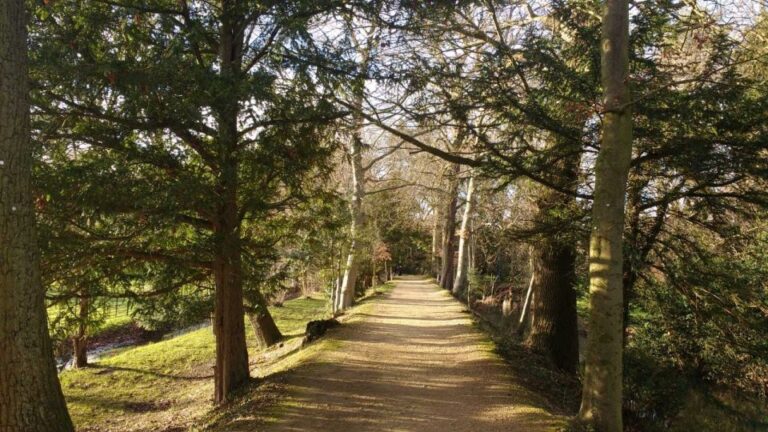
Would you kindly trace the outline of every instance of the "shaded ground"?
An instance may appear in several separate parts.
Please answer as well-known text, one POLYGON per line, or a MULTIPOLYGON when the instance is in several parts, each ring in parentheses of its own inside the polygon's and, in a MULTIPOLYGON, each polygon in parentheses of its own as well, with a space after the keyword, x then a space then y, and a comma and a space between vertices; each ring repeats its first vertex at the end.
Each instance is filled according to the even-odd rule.
POLYGON ((449 294, 425 280, 405 279, 399 281, 393 291, 364 310, 330 336, 335 349, 323 350, 313 359, 283 377, 285 396, 273 410, 270 424, 243 420, 230 423, 228 430, 320 431, 549 431, 563 425, 565 419, 551 414, 541 407, 546 406, 544 399, 523 387, 505 364, 493 351, 493 346, 486 336, 473 327, 469 316, 449 294))

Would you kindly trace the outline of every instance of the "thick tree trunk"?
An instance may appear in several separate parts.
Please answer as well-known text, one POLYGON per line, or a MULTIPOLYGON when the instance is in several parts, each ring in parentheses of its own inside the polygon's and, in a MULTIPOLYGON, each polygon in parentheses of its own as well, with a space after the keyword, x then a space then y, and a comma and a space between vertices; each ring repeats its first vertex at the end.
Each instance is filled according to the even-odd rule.
MULTIPOLYGON (((245 334, 243 295, 243 281, 241 255, 240 222, 238 199, 239 166, 237 157, 238 141, 238 128, 237 124, 239 109, 236 85, 230 85, 227 91, 231 93, 226 99, 220 95, 216 108, 218 128, 218 151, 219 166, 217 214, 214 223, 215 248, 213 263, 213 271, 215 282, 214 333, 216 337, 216 362, 214 374, 214 402, 218 405, 229 400, 232 392, 249 380, 248 357, 245 334)), ((233 2, 223 1, 222 7, 221 40, 219 50, 222 78, 235 81, 240 71, 242 35, 236 26, 238 12, 233 2)))
POLYGON ((27 65, 26 15, 23 0, 3 0, 0 4, 0 432, 72 432, 73 428, 57 376, 48 329, 36 236, 31 184, 32 148, 29 139, 30 134, 27 65))
POLYGON ((80 368, 88 366, 87 351, 87 337, 87 325, 89 317, 89 299, 85 292, 81 292, 81 297, 79 301, 78 322, 78 329, 77 333, 73 339, 73 350, 74 360, 73 364, 75 368, 80 368))
POLYGON ((473 204, 475 184, 474 177, 470 177, 468 182, 467 189, 466 201, 459 237, 458 259, 457 264, 456 277, 453 286, 453 294, 459 296, 466 290, 468 280, 469 258, 469 246, 471 239, 470 222, 474 209, 473 204))
MULTIPOLYGON (((578 334, 575 283, 576 279, 575 268, 575 237, 569 228, 570 220, 565 217, 576 204, 573 196, 543 187, 536 195, 537 223, 543 227, 544 235, 539 238, 531 251, 531 264, 533 275, 530 328, 527 337, 527 344, 534 349, 547 355, 552 362, 560 369, 574 374, 578 366, 578 334)), ((562 148, 566 151, 573 149, 572 154, 561 158, 555 166, 562 171, 563 185, 575 193, 578 179, 579 156, 578 152, 581 142, 560 141, 551 150, 562 148)), ((576 124, 583 124, 584 119, 578 118, 576 124)))
POLYGON ((239 231, 239 225, 233 192, 228 192, 228 199, 216 231, 217 242, 214 260, 215 293, 214 330, 216 341, 215 391, 214 398, 215 403, 220 404, 227 401, 232 391, 249 380, 248 358, 245 335, 244 317, 242 270, 239 231))
POLYGON ((604 109, 602 141, 595 168, 595 186, 589 258, 590 314, 580 418, 589 423, 599 432, 620 432, 622 428, 622 338, 623 318, 622 265, 622 242, 625 196, 632 146, 632 120, 630 106, 628 55, 628 0, 607 0, 604 12, 601 47, 601 75, 604 92, 604 109))
POLYGON ((255 335, 260 347, 266 348, 275 344, 280 341, 283 337, 270 313, 267 311, 266 313, 258 312, 248 314, 249 321, 251 322, 255 335))
POLYGON ((545 239, 535 246, 532 252, 532 260, 534 275, 532 288, 531 311, 531 324, 526 343, 537 351, 545 353, 557 367, 568 372, 575 372, 578 365, 578 341, 575 282, 575 251, 572 243, 560 243, 555 240, 545 239))
POLYGON ((257 293, 257 298, 254 304, 250 305, 247 315, 253 329, 256 338, 260 347, 265 348, 273 345, 282 340, 283 336, 276 324, 268 308, 267 303, 261 293, 257 293))
POLYGON ((440 276, 440 285, 446 289, 452 289, 454 276, 454 263, 453 256, 454 252, 456 219, 459 180, 458 176, 460 169, 460 165, 454 163, 453 168, 453 174, 450 180, 450 187, 446 199, 446 207, 443 213, 445 218, 443 223, 442 254, 442 266, 440 276))

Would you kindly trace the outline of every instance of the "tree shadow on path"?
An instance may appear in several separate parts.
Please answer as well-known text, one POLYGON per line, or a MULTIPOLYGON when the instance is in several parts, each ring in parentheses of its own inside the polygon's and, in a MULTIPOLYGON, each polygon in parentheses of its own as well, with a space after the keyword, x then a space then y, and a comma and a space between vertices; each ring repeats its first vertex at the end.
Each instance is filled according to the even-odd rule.
POLYGON ((329 335, 341 344, 338 349, 322 351, 318 357, 283 376, 286 395, 270 414, 277 419, 266 425, 257 414, 232 420, 220 430, 237 431, 438 431, 550 431, 564 424, 564 419, 547 411, 545 399, 517 384, 508 366, 495 354, 488 338, 473 327, 462 306, 449 295, 427 280, 398 280, 397 286, 390 294, 376 301, 369 310, 329 335))

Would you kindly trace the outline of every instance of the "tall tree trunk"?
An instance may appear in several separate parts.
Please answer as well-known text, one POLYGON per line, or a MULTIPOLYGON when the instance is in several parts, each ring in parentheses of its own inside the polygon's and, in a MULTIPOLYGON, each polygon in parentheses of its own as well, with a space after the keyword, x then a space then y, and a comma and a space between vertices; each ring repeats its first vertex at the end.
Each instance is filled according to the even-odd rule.
POLYGON ((371 282, 371 286, 372 288, 378 285, 378 279, 376 261, 374 255, 375 251, 373 254, 372 252, 372 269, 371 282))
MULTIPOLYGON (((362 131, 364 124, 364 119, 361 113, 365 91, 365 79, 358 79, 354 84, 353 93, 354 97, 353 104, 355 108, 352 121, 352 138, 350 143, 349 152, 352 173, 352 192, 350 206, 351 217, 350 234, 350 245, 344 275, 334 311, 342 312, 353 304, 355 295, 355 288, 358 271, 360 249, 359 238, 363 222, 362 204, 365 194, 365 169, 362 162, 363 145, 362 138, 362 131)), ((361 69, 365 71, 368 67, 371 46, 373 39, 369 38, 368 44, 360 53, 362 58, 361 69)))
POLYGON ((534 275, 532 288, 531 311, 531 324, 526 343, 535 350, 545 353, 558 368, 570 372, 575 372, 578 365, 578 339, 575 282, 575 252, 573 243, 551 239, 541 241, 532 249, 532 264, 534 275))
POLYGON ((474 176, 470 176, 467 187, 466 202, 462 221, 459 236, 458 258, 456 276, 453 286, 453 294, 457 296, 461 295, 467 289, 469 262, 469 245, 471 240, 470 221, 474 210, 473 205, 474 193, 475 185, 474 176))
POLYGON ((29 139, 30 132, 27 58, 26 15, 23 0, 3 0, 0 4, 0 432, 71 432, 73 428, 59 383, 49 335, 36 236, 31 184, 32 148, 29 139))
MULTIPOLYGON (((232 391, 246 382, 249 378, 248 357, 245 337, 242 270, 238 215, 236 203, 236 194, 234 185, 225 180, 225 200, 216 229, 216 247, 213 270, 215 279, 215 288, 214 331, 216 338, 215 392, 214 401, 219 404, 227 401, 232 391)), ((235 168, 230 166, 226 171, 231 171, 227 176, 234 174, 235 168)), ((230 165, 237 165, 231 160, 230 165)))
POLYGON ((602 125, 602 141, 595 168, 595 186, 589 258, 590 314, 580 418, 589 423, 599 432, 620 432, 622 428, 622 338, 623 318, 622 266, 623 261, 622 240, 626 186, 632 151, 632 121, 630 105, 628 54, 628 0, 607 0, 604 11, 601 46, 601 78, 604 91, 604 115, 602 125))
POLYGON ((434 220, 432 234, 431 263, 432 269, 432 275, 439 280, 441 266, 440 261, 441 233, 441 217, 439 204, 435 209, 434 216, 434 220))
MULTIPOLYGON (((216 362, 214 376, 214 403, 219 404, 226 402, 234 390, 249 380, 248 356, 245 335, 243 295, 243 281, 241 255, 240 222, 238 200, 239 164, 237 158, 238 131, 237 124, 239 110, 236 84, 231 84, 224 92, 227 96, 218 95, 216 111, 218 130, 219 172, 217 213, 214 224, 215 247, 213 265, 215 284, 214 331, 216 338, 216 362)), ((242 34, 237 28, 237 8, 234 2, 223 0, 222 5, 222 14, 220 50, 221 74, 226 81, 236 82, 239 75, 242 44, 242 34)))
POLYGON ((450 179, 450 186, 446 200, 446 207, 443 213, 445 217, 443 225, 442 252, 442 264, 440 281, 440 285, 446 289, 452 289, 454 276, 454 262, 453 258, 455 239, 454 241, 455 231, 459 181, 458 176, 460 169, 460 164, 453 164, 452 170, 453 174, 450 179))
POLYGON ((77 333, 73 338, 73 350, 74 360, 73 364, 75 368, 80 368, 88 366, 87 349, 87 337, 87 327, 89 316, 89 299, 87 295, 87 291, 83 289, 79 300, 78 323, 78 329, 77 333))
MULTIPOLYGON (((350 210, 352 217, 350 228, 350 244, 343 278, 335 309, 339 312, 343 311, 353 304, 355 293, 355 288, 358 271, 360 242, 359 238, 363 223, 362 202, 365 194, 364 185, 364 171, 362 163, 362 144, 359 130, 356 126, 350 152, 352 171, 352 182, 353 190, 350 205, 350 210)), ((362 118, 360 118, 358 127, 362 127, 362 118)))
MULTIPOLYGON (((574 374, 578 366, 578 334, 575 284, 576 280, 575 267, 575 237, 570 227, 569 212, 576 204, 573 196, 548 188, 542 188, 536 195, 535 201, 537 208, 536 223, 542 226, 544 235, 539 237, 531 251, 531 264, 533 275, 530 327, 528 333, 526 343, 535 350, 544 353, 560 369, 574 374)), ((565 188, 576 192, 578 176, 580 142, 561 139, 557 140, 551 149, 557 152, 561 147, 567 154, 559 159, 555 166, 561 173, 565 188)), ((574 124, 583 125, 585 119, 579 117, 574 124)))
POLYGON ((255 302, 249 308, 247 315, 253 329, 256 338, 260 347, 265 348, 271 346, 280 341, 283 337, 272 316, 269 311, 266 300, 260 293, 257 293, 257 297, 255 302))
MULTIPOLYGON (((468 246, 468 272, 473 274, 476 270, 476 260, 477 240, 476 236, 470 234, 470 240, 468 246)), ((470 233, 474 233, 474 217, 470 221, 470 233)))

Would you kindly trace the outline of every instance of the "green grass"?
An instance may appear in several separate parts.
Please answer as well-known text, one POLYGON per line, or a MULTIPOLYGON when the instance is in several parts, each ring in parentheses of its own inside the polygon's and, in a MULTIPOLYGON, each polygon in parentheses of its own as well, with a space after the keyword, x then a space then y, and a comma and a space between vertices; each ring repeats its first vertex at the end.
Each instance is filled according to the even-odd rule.
POLYGON ((322 317, 329 312, 328 300, 321 297, 321 294, 315 294, 315 297, 295 299, 285 302, 284 306, 280 307, 271 307, 270 309, 283 335, 287 337, 300 335, 304 335, 305 326, 308 321, 322 317))
MULTIPOLYGON (((96 337, 102 334, 121 328, 126 327, 134 321, 131 315, 131 307, 126 299, 114 299, 105 305, 101 305, 101 309, 97 311, 97 315, 103 315, 103 320, 96 325, 90 326, 89 333, 90 337, 96 337)), ((73 316, 77 313, 73 310, 65 311, 66 305, 57 304, 47 308, 49 322, 54 322, 59 315, 64 312, 73 316)))
POLYGON ((590 306, 589 301, 589 295, 585 295, 577 298, 577 315, 582 318, 586 319, 588 317, 589 313, 590 306))
MULTIPOLYGON (((142 346, 123 349, 111 356, 102 359, 91 367, 80 370, 67 370, 60 375, 63 390, 67 399, 70 411, 78 431, 103 430, 106 425, 110 425, 111 430, 161 430, 174 418, 195 418, 210 409, 210 399, 212 395, 212 368, 215 351, 215 343, 211 328, 209 326, 166 340, 142 346)), ((271 309, 278 326, 288 339, 302 335, 307 321, 327 316, 327 301, 320 298, 302 298, 289 301, 282 307, 271 309)), ((257 347, 252 328, 246 323, 248 345, 253 369, 265 353, 257 347)), ((251 375, 260 375, 260 371, 253 371, 251 375)))

